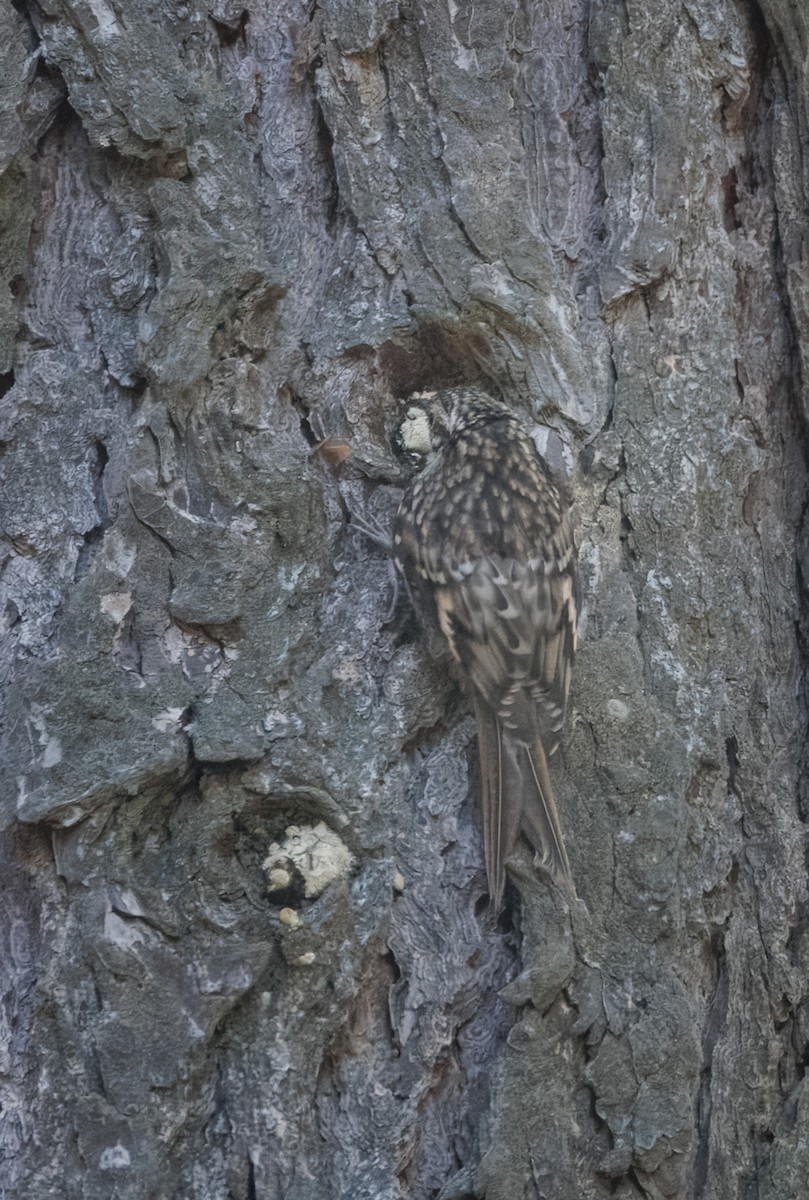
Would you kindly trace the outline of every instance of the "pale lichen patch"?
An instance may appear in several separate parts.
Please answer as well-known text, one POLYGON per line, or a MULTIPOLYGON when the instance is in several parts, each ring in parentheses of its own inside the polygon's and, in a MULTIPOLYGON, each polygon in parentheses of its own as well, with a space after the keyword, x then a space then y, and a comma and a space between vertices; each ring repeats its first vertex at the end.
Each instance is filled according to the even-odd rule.
POLYGON ((340 837, 323 822, 313 826, 290 826, 286 829, 284 842, 270 844, 267 857, 263 865, 271 890, 277 890, 278 885, 273 883, 277 872, 282 871, 288 874, 290 863, 303 878, 305 898, 312 899, 320 895, 329 884, 349 873, 353 864, 353 856, 340 837))

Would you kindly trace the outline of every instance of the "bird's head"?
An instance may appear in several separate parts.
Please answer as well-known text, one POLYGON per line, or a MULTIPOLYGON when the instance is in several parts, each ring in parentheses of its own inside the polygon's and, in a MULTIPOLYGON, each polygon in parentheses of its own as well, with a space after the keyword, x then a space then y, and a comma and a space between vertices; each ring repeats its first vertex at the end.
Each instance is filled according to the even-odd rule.
POLYGON ((498 417, 510 413, 508 407, 476 387, 454 387, 434 391, 413 393, 409 398, 409 406, 405 420, 401 427, 401 438, 403 446, 411 453, 423 455, 440 448, 451 436, 481 421, 498 417))

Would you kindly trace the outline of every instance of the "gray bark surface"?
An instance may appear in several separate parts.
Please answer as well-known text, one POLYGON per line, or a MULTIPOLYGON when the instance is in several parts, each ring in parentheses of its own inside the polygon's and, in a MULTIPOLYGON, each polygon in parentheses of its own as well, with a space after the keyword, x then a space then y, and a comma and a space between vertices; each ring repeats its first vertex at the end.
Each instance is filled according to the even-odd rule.
POLYGON ((809 16, 791 0, 564 0, 453 2, 238 0, 0 0, 0 671, 4 701, 0 846, 0 1196, 135 1200, 579 1200, 802 1200, 809 1192, 809 941, 807 937, 804 636, 807 374, 809 370, 809 16), (388 529, 409 470, 394 437, 410 391, 475 380, 562 438, 572 470, 584 590, 584 627, 565 745, 551 764, 581 904, 573 909, 521 857, 500 925, 487 911, 471 720, 444 655, 418 636, 402 602, 392 621, 386 557, 348 527, 351 512, 388 529))

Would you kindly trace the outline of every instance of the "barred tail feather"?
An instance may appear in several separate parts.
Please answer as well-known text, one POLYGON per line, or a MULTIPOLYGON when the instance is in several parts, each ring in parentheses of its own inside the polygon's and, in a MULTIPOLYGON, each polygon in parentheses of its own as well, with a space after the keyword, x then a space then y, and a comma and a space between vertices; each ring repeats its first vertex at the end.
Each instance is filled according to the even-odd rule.
POLYGON ((538 731, 531 744, 506 727, 481 698, 475 702, 481 775, 482 812, 486 868, 490 895, 495 913, 501 910, 506 880, 505 863, 522 831, 540 857, 541 864, 569 896, 575 897, 575 890, 550 780, 545 752, 538 731))
POLYGON ((550 779, 545 751, 541 738, 537 732, 531 744, 520 742, 520 761, 525 764, 521 808, 521 830, 539 855, 542 867, 550 873, 559 885, 571 898, 575 898, 576 893, 550 779))
POLYGON ((513 849, 519 833, 521 813, 521 785, 513 745, 496 714, 480 699, 475 701, 481 776, 482 813, 486 870, 491 901, 495 912, 501 910, 505 886, 505 861, 513 849))

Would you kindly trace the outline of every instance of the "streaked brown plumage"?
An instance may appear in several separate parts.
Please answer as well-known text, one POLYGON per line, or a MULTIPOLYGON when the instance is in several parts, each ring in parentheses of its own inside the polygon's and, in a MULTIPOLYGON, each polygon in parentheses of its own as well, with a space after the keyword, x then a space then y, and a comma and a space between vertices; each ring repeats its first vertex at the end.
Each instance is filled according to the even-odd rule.
POLYGON ((568 503, 563 489, 540 455, 525 425, 505 406, 472 387, 435 392, 428 401, 434 445, 423 471, 413 480, 400 505, 394 533, 394 550, 419 607, 433 614, 471 691, 477 720, 486 865, 490 895, 496 911, 501 907, 505 885, 505 862, 522 831, 540 856, 542 864, 567 892, 575 894, 546 760, 556 748, 564 718, 576 641, 577 563, 568 503))

